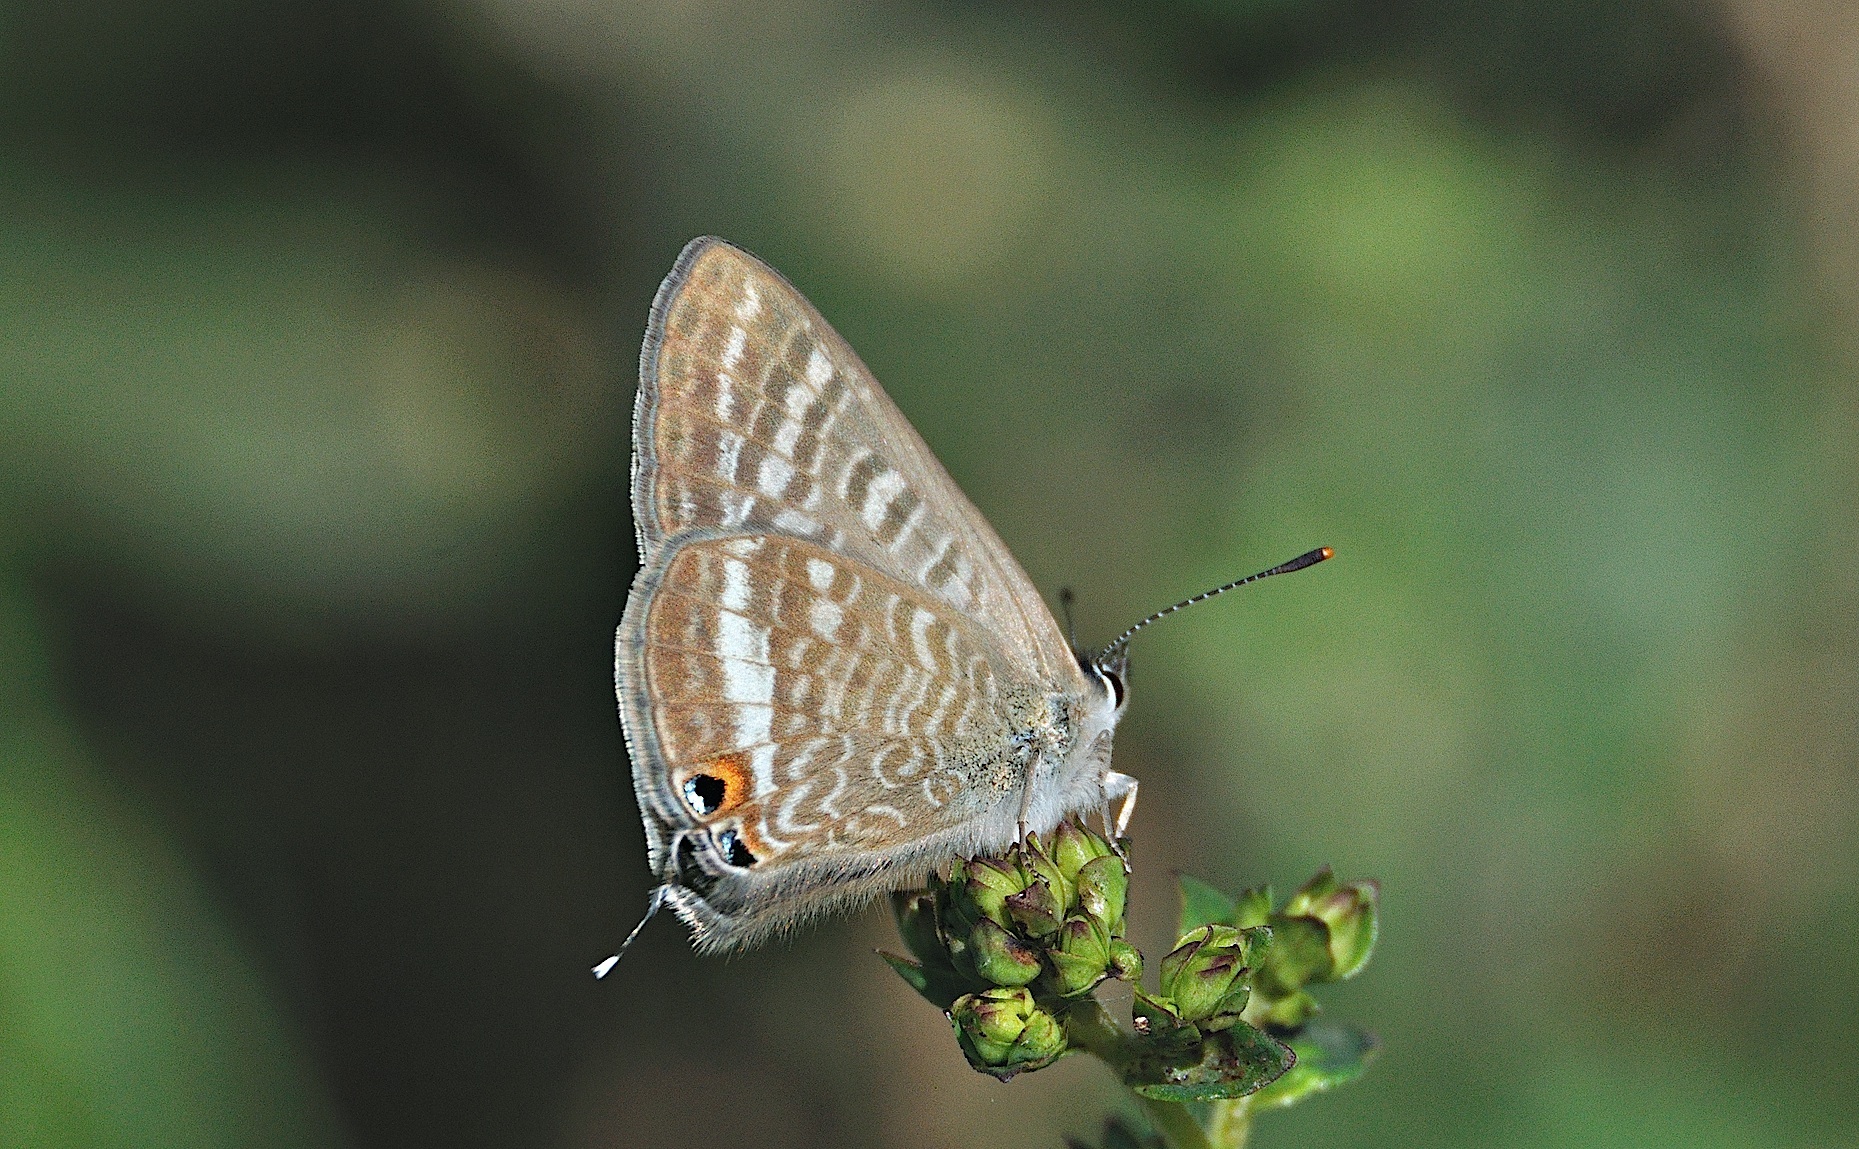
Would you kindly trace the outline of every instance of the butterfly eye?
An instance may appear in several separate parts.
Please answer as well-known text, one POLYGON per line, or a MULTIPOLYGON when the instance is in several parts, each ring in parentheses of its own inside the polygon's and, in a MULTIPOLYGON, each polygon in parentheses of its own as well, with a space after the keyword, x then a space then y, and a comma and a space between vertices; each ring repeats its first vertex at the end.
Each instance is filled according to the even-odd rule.
POLYGON ((718 849, 730 865, 742 868, 753 866, 757 860, 734 829, 726 829, 716 836, 715 841, 718 849))
POLYGON ((1101 671, 1104 680, 1110 693, 1115 708, 1121 710, 1127 698, 1127 691, 1121 675, 1114 671, 1106 669, 1101 671))
POLYGON ((707 816, 715 812, 723 805, 727 792, 727 784, 724 779, 709 774, 695 774, 684 781, 682 789, 685 801, 698 816, 707 816))

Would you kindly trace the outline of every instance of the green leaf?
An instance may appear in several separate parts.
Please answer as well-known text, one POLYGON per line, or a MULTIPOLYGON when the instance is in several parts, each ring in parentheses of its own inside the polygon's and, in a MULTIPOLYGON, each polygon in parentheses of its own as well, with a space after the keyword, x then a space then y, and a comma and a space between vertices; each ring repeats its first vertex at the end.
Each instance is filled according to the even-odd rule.
POLYGON ((880 957, 904 980, 921 995, 939 1009, 947 1012, 954 1001, 972 988, 950 970, 935 969, 884 951, 878 951, 880 957))
POLYGON ((1327 1022, 1310 1024, 1291 1039, 1290 1045, 1296 1056, 1296 1063, 1288 1072, 1258 1092, 1251 1103, 1254 1108, 1281 1107, 1292 1105, 1310 1095, 1353 1080, 1361 1075, 1379 1052, 1379 1040, 1372 1034, 1348 1025, 1327 1022))
POLYGON ((1145 1098, 1176 1103, 1229 1099, 1251 1095, 1277 1080, 1295 1065, 1297 1059, 1291 1048, 1260 1030, 1242 1022, 1208 1037, 1198 1046, 1199 1060, 1167 1057, 1154 1050, 1140 1054, 1125 1070, 1125 1082, 1145 1098))
POLYGON ((1228 923, 1235 907, 1235 900, 1215 887, 1190 875, 1177 874, 1180 899, 1180 911, 1178 935, 1184 935, 1205 925, 1228 923))

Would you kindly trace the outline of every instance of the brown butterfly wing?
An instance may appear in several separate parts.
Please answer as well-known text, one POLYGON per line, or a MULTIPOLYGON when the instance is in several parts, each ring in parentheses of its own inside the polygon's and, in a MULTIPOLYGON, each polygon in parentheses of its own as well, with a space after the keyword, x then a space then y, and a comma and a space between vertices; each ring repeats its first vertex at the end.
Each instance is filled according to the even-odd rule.
POLYGON ((1058 680, 1077 672, 1058 625, 1015 559, 849 346, 784 278, 756 258, 720 240, 705 237, 689 244, 658 295, 642 358, 642 384, 636 400, 633 499, 642 566, 668 541, 690 531, 775 532, 809 538, 939 598, 993 633, 1007 655, 1043 679, 1058 680))
POLYGON ((1085 689, 1081 672, 1025 574, 848 346, 783 278, 749 255, 714 239, 691 243, 661 290, 645 345, 636 415, 633 499, 642 563, 617 640, 616 681, 654 867, 672 886, 671 899, 706 947, 748 944, 764 933, 907 880, 951 856, 1010 841, 1029 764, 1064 729, 1063 699, 1085 689))

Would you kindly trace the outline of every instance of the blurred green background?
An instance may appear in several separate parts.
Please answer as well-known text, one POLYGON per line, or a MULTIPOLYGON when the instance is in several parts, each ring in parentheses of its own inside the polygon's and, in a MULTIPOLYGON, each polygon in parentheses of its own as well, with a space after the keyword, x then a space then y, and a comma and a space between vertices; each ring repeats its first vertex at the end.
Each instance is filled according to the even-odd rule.
POLYGON ((1101 641, 1148 609, 1323 543, 1339 560, 1160 626, 1139 642, 1118 764, 1142 779, 1134 940, 1165 949, 1171 866, 1229 885, 1297 882, 1320 862, 1383 879, 1386 928, 1375 965, 1328 1000, 1384 1037, 1385 1057, 1360 1085, 1259 1123, 1269 1146, 1859 1146, 1859 848, 1859 391, 1853 386, 1859 291, 1859 25, 1841 3, 1283 0, 962 4, 704 0, 105 4, 0 9, 0 1144, 11 1146, 1047 1146, 1093 1129, 1115 1100, 1109 1076, 1085 1058, 1003 1086, 966 1070, 943 1021, 870 955, 890 931, 876 911, 734 961, 698 960, 664 921, 604 984, 587 973, 634 921, 649 882, 610 691, 611 637, 634 561, 623 487, 635 356, 653 289, 686 238, 716 232, 781 267, 847 335, 1047 592, 1076 587, 1084 637, 1101 641))

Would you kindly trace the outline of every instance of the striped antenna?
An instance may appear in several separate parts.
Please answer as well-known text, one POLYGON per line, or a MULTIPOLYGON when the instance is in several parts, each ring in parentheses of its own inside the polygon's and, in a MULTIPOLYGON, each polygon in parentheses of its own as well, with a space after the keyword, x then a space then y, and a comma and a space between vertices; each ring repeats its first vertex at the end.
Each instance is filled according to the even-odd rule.
POLYGON ((1331 558, 1334 553, 1330 547, 1320 547, 1281 564, 1196 595, 1158 611, 1133 625, 1099 652, 1093 661, 1101 663, 1123 649, 1137 632, 1171 614, 1240 587, 1274 576, 1294 572, 1331 558))

